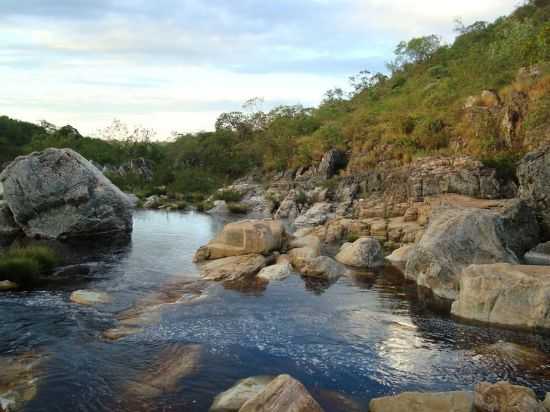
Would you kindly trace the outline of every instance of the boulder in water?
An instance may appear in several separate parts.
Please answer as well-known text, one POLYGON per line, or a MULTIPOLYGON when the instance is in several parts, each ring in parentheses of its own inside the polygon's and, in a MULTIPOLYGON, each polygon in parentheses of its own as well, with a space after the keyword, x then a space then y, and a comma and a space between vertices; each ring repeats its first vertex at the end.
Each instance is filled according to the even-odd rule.
POLYGON ((266 266, 266 259, 264 256, 256 254, 248 254, 250 255, 234 256, 206 262, 200 266, 201 275, 205 280, 220 281, 238 281, 252 278, 262 269, 266 266))
POLYGON ((214 400, 209 412, 238 412, 243 405, 249 400, 261 393, 274 378, 273 376, 257 376, 241 380, 228 390, 218 395, 214 400))
POLYGON ((460 412, 472 412, 473 408, 473 394, 470 392, 461 391, 457 392, 430 393, 410 392, 405 392, 395 396, 391 396, 373 399, 370 403, 369 407, 369 411, 374 412, 441 412, 447 411, 460 412))
POLYGON ((542 403, 538 401, 534 392, 528 388, 511 384, 507 382, 500 382, 493 384, 485 382, 476 385, 475 390, 475 409, 478 412, 547 412, 542 403))
POLYGON ((95 167, 80 155, 69 149, 48 149, 42 152, 37 152, 15 159, 0 175, 0 181, 3 185, 5 199, 16 223, 28 237, 65 240, 69 239, 128 234, 132 229, 131 205, 126 195, 115 186, 95 167))
POLYGON ((106 293, 97 291, 85 290, 80 290, 73 292, 70 296, 70 300, 74 303, 91 306, 101 304, 106 304, 111 302, 111 297, 106 293))
POLYGON ((363 237, 352 243, 345 243, 336 257, 336 260, 346 265, 359 268, 374 268, 384 265, 384 256, 382 247, 379 241, 372 237, 363 237))

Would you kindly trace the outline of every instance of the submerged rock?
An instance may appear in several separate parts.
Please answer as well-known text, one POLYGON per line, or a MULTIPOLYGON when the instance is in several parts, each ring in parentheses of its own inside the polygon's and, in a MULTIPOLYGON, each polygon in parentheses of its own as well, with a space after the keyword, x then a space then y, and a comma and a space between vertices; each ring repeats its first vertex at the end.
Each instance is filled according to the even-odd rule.
POLYGON ((535 369, 540 367, 549 363, 549 356, 541 352, 536 349, 509 342, 499 341, 493 344, 481 347, 476 349, 476 352, 485 356, 490 356, 495 357, 498 362, 516 367, 520 367, 528 369, 535 369))
POLYGON ((254 254, 267 254, 273 251, 281 249, 285 240, 285 230, 281 221, 271 220, 247 220, 238 222, 227 224, 216 238, 198 250, 194 258, 195 263, 205 260, 213 260, 227 257, 254 254))
POLYGON ((512 202, 507 209, 501 211, 469 208, 441 208, 433 217, 426 231, 412 253, 407 263, 405 274, 419 285, 430 289, 438 297, 453 300, 457 297, 458 286, 462 271, 471 264, 486 264, 504 262, 517 264, 524 253, 538 243, 538 227, 534 213, 522 202, 512 202))
POLYGON ((74 292, 70 296, 70 300, 74 303, 85 305, 90 305, 106 304, 111 303, 112 299, 111 296, 106 293, 97 291, 87 290, 79 290, 74 292))
POLYGON ((12 357, 0 357, 0 411, 10 412, 15 411, 22 410, 27 402, 31 401, 36 395, 38 389, 39 379, 39 371, 42 364, 45 359, 44 355, 39 353, 25 353, 20 355, 12 357))
POLYGON ((359 268, 375 268, 384 265, 384 256, 382 247, 379 241, 372 237, 365 237, 359 239, 352 243, 347 243, 343 245, 336 257, 336 260, 346 265, 359 268))
POLYGON ((489 265, 473 265, 464 270, 460 278, 460 289, 457 300, 452 304, 452 314, 461 318, 505 326, 524 328, 535 328, 550 329, 550 268, 543 266, 523 266, 500 263, 489 265))
POLYGON ((252 377, 241 380, 228 390, 218 395, 214 400, 209 412, 238 412, 243 405, 249 400, 253 398, 263 391, 266 387, 275 378, 272 376, 258 376, 256 377, 252 377))
POLYGON ((513 385, 507 382, 500 382, 493 384, 484 382, 477 385, 475 389, 475 407, 477 412, 547 412, 542 403, 538 401, 534 392, 530 389, 521 386, 513 385))
POLYGON ((132 335, 138 334, 143 332, 143 328, 128 326, 122 326, 120 327, 112 328, 107 330, 102 333, 102 337, 106 340, 111 341, 116 341, 132 335))
POLYGON ((174 392, 178 387, 180 380, 198 372, 200 365, 202 349, 200 345, 172 345, 161 352, 151 367, 132 380, 125 388, 123 399, 134 401, 141 399, 150 399, 158 397, 164 394, 174 392))
POLYGON ((322 412, 322 408, 311 396, 302 384, 288 375, 280 375, 268 384, 263 391, 245 403, 238 412, 322 412))
POLYGON ((22 228, 27 236, 51 239, 65 239, 127 234, 132 231, 132 221, 131 206, 127 196, 116 187, 98 170, 88 161, 77 153, 69 149, 47 149, 47 150, 20 157, 11 163, 0 175, 0 180, 4 187, 6 201, 18 226, 22 228))
POLYGON ((472 412, 474 397, 472 392, 459 391, 459 392, 428 393, 410 392, 406 392, 395 396, 391 396, 373 399, 370 403, 369 408, 369 412, 446 412, 450 411, 455 412, 472 412))
POLYGON ((229 257, 206 262, 200 266, 201 275, 205 280, 220 281, 237 281, 252 278, 262 269, 266 266, 267 261, 264 256, 257 254, 250 254, 246 255, 229 257))

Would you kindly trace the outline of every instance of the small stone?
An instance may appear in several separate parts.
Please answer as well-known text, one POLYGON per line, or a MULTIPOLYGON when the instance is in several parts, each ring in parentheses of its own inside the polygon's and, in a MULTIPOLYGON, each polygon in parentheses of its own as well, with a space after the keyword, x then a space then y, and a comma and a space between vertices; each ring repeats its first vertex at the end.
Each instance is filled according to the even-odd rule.
POLYGON ((109 294, 102 292, 87 290, 79 290, 71 293, 70 300, 74 303, 85 305, 89 305, 106 304, 111 303, 112 300, 109 294))
POLYGON ((13 290, 18 288, 18 285, 15 283, 8 280, 4 280, 6 281, 0 281, 0 291, 6 291, 13 290))
POLYGON ((241 380, 228 390, 221 393, 215 398, 209 412, 238 412, 244 403, 256 396, 265 389, 265 387, 275 378, 272 376, 258 376, 241 380))

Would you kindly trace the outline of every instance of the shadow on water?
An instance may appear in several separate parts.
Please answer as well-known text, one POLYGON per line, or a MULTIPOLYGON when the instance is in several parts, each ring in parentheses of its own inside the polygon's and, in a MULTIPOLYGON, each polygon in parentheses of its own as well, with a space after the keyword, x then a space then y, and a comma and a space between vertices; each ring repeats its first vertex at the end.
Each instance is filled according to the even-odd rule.
POLYGON ((304 279, 296 275, 281 282, 236 284, 202 283, 192 262, 194 251, 214 236, 221 226, 205 215, 156 212, 137 212, 135 218, 135 230, 130 244, 115 246, 93 245, 71 248, 66 252, 70 262, 98 263, 83 280, 65 282, 31 291, 0 294, 0 358, 39 350, 49 355, 40 375, 37 396, 27 404, 25 411, 207 411, 214 397, 240 379, 251 376, 288 373, 301 380, 329 412, 365 410, 370 398, 407 390, 446 390, 469 389, 478 381, 506 379, 532 387, 540 394, 550 390, 547 359, 550 354, 550 343, 540 335, 457 323, 446 313, 426 304, 415 287, 393 268, 386 268, 376 273, 355 273, 332 284, 304 279), (70 292, 81 288, 104 291, 112 297, 112 303, 95 307, 79 306, 69 302, 70 292), (103 339, 103 332, 119 325, 124 319, 138 322, 139 330, 115 342, 103 339), (496 345, 499 341, 509 342, 519 346, 496 345))

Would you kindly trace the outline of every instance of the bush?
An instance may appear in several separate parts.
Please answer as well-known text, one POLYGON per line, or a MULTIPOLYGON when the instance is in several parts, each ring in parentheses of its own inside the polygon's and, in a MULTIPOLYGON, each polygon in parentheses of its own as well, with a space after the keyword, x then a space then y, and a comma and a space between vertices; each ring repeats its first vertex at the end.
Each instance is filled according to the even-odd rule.
POLYGON ((0 280, 8 280, 21 285, 28 285, 35 281, 41 271, 38 261, 27 257, 16 257, 2 256, 0 259, 0 280))
POLYGON ((248 213, 249 209, 249 207, 245 204, 232 202, 227 204, 227 207, 230 212, 234 214, 244 214, 248 213))
POLYGON ((27 247, 15 247, 10 249, 5 256, 9 258, 21 258, 34 260, 39 266, 39 270, 42 272, 50 272, 59 262, 59 258, 55 252, 46 246, 29 246, 27 247))
POLYGON ((213 208, 214 207, 214 203, 210 201, 206 200, 197 204, 197 211, 201 212, 205 212, 213 208))
POLYGON ((215 195, 215 199, 218 200, 222 200, 228 202, 238 202, 242 199, 243 195, 240 192, 232 190, 220 190, 222 191, 218 191, 215 195))

